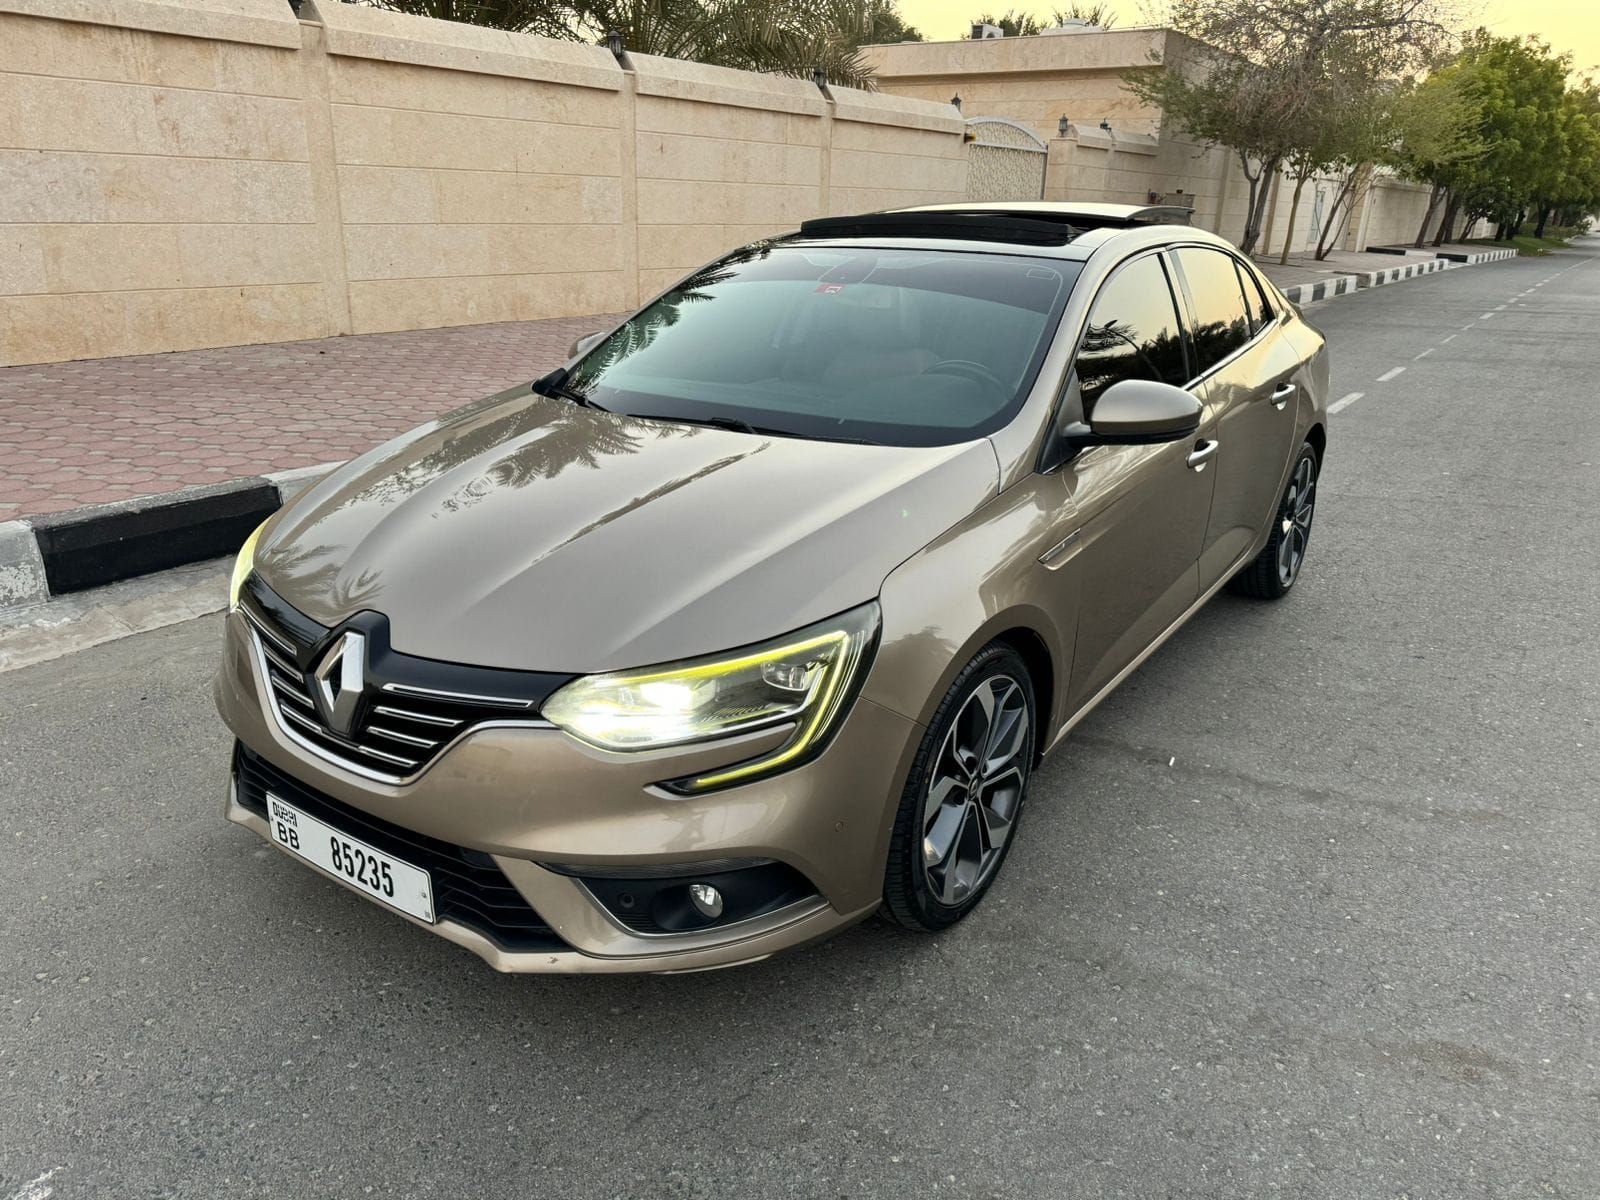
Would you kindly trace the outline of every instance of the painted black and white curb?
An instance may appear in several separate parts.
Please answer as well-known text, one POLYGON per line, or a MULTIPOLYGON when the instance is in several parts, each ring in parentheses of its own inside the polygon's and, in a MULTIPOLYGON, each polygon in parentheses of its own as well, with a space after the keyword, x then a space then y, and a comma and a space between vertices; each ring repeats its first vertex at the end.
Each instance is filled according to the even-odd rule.
POLYGON ((0 610, 42 604, 51 598, 182 565, 234 554, 252 530, 278 507, 339 464, 322 465, 196 487, 169 493, 0 523, 0 610))
POLYGON ((1357 291, 1360 278, 1356 275, 1339 275, 1316 281, 1280 287, 1284 296, 1295 304, 1302 305, 1357 291))
POLYGON ((1381 286, 1422 275, 1453 268, 1459 264, 1442 258, 1420 259, 1392 268, 1387 268, 1377 271, 1361 273, 1358 277, 1362 288, 1381 286))

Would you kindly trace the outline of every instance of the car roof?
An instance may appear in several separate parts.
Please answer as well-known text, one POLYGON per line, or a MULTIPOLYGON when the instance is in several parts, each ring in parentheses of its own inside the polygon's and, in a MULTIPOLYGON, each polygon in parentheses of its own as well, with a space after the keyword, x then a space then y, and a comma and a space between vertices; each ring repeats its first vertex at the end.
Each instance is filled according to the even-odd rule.
POLYGON ((1143 206, 1080 202, 1013 201, 939 204, 820 218, 802 223, 798 237, 807 241, 841 242, 886 247, 1017 253, 1082 261, 1113 239, 1121 246, 1143 248, 1178 241, 1222 242, 1210 234, 1186 224, 1193 210, 1171 206, 1143 206))
POLYGON ((1185 206, 1157 205, 1144 206, 1083 201, 1007 201, 1003 202, 963 202, 916 206, 888 211, 901 212, 933 212, 1011 215, 1063 219, 1078 218, 1085 223, 1134 225, 1153 224, 1187 224, 1194 210, 1185 206))

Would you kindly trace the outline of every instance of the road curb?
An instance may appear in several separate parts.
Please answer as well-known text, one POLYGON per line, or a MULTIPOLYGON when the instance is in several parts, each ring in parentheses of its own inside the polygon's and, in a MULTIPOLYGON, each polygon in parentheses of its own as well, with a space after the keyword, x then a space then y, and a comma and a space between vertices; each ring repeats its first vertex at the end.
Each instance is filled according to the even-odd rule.
POLYGON ((1386 285, 1406 279, 1455 267, 1461 264, 1441 258, 1437 257, 1413 261, 1397 267, 1362 273, 1358 276, 1360 288, 1366 288, 1386 285))
POLYGON ((29 607, 58 596, 235 553, 251 531, 282 504, 339 464, 322 465, 187 488, 175 492, 86 507, 0 523, 0 610, 29 607))
POLYGON ((1284 286, 1279 289, 1291 302, 1302 305, 1357 291, 1359 276, 1354 274, 1333 276, 1312 282, 1284 286))

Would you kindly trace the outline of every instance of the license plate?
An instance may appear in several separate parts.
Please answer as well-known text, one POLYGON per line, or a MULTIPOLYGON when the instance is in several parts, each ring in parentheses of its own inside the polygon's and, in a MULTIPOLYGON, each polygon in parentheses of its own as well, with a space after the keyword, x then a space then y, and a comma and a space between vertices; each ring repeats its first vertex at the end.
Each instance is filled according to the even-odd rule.
POLYGON ((381 903, 430 923, 435 922, 431 879, 428 872, 393 857, 322 822, 270 793, 267 798, 271 838, 280 847, 347 883, 381 903))

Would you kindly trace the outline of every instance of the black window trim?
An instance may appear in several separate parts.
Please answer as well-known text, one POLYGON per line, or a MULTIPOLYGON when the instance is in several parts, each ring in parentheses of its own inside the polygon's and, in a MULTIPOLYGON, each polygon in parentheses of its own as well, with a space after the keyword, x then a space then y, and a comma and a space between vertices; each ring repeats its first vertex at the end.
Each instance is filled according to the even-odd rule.
MULTIPOLYGON (((1253 272, 1254 268, 1245 264, 1238 254, 1226 248, 1201 242, 1176 242, 1163 247, 1163 251, 1170 252, 1173 260, 1171 268, 1181 282, 1182 301, 1180 314, 1186 329, 1186 340, 1192 343, 1194 327, 1196 323, 1194 305, 1187 278, 1177 257, 1177 250, 1188 248, 1202 249, 1221 254, 1232 260, 1237 271, 1242 265, 1253 272)), ((1281 312, 1278 320, 1264 325, 1231 353, 1185 384, 1185 390, 1192 390, 1249 350, 1282 320, 1281 312)), ((1241 300, 1249 301, 1241 291, 1241 300)))

